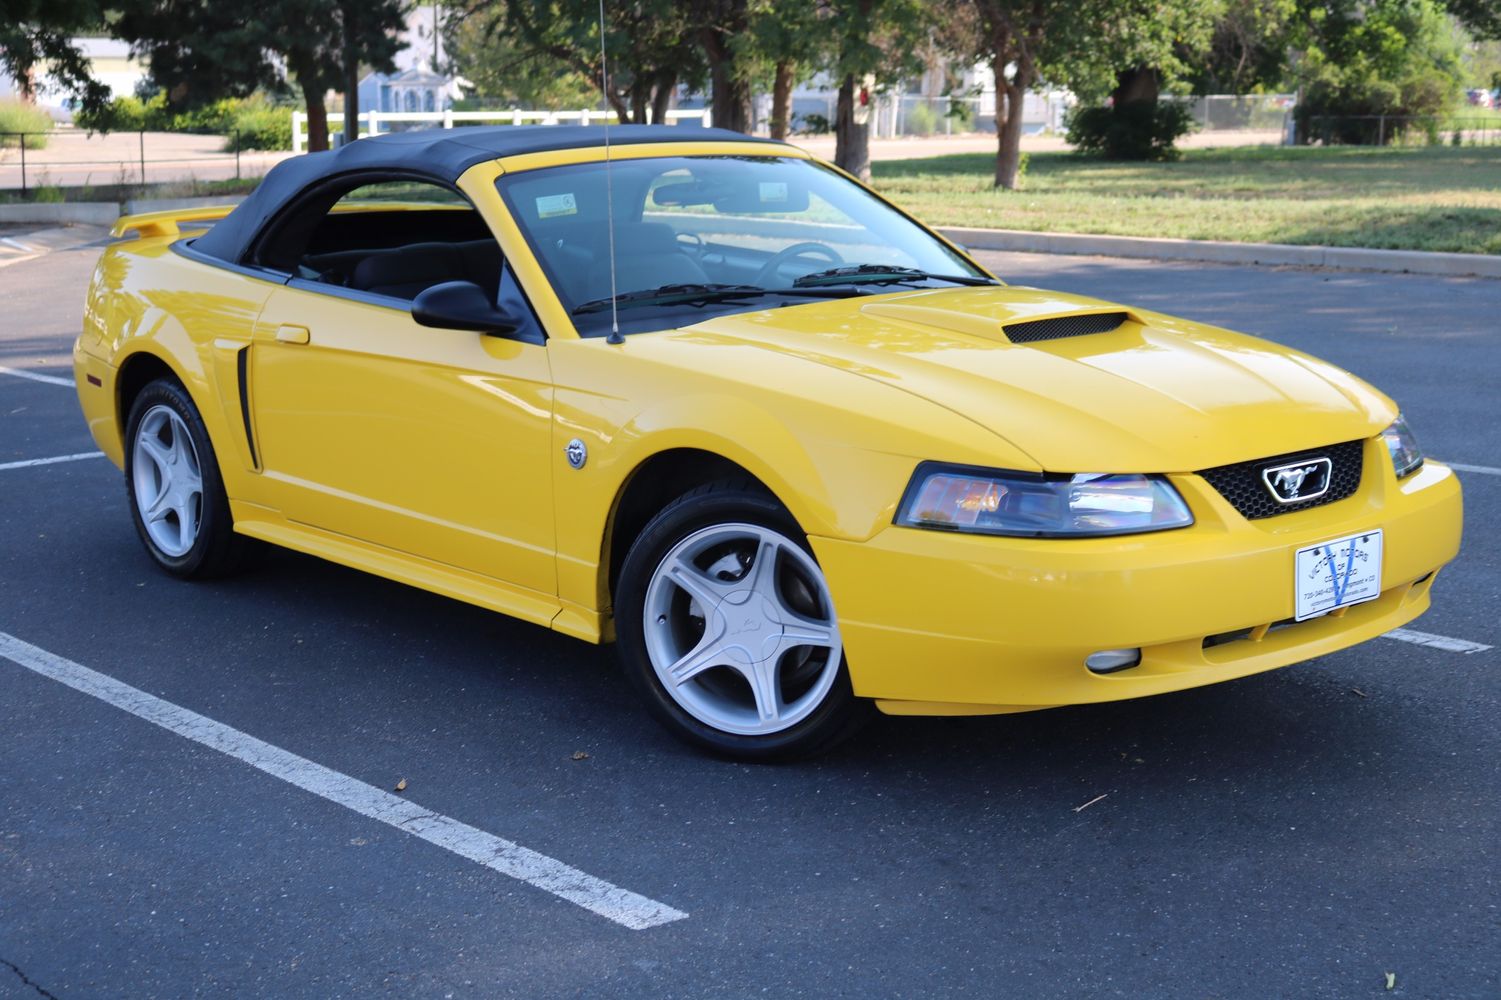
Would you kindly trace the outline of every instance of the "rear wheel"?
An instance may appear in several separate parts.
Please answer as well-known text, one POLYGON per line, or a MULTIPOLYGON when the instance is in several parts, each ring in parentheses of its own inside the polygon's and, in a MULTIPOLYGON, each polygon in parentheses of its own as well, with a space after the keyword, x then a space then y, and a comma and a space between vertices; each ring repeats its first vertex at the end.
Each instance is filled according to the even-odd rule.
POLYGON ((173 380, 160 379, 147 384, 133 400, 126 428, 125 474, 130 507, 137 532, 153 559, 166 571, 183 578, 220 576, 241 567, 252 547, 252 540, 233 534, 232 519, 213 449, 198 411, 183 388, 173 380))
POLYGON ((787 759, 819 752, 850 733, 866 712, 851 690, 838 623, 827 582, 796 522, 773 498, 746 485, 721 483, 699 488, 667 506, 644 530, 625 559, 617 591, 618 648, 628 675, 653 715, 682 740, 712 752, 747 760, 787 759))

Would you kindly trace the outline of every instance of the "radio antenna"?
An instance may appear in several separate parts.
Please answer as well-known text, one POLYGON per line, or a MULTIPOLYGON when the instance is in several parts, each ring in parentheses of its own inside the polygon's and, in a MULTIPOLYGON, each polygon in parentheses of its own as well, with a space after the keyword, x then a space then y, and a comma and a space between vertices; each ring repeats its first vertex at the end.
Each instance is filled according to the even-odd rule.
POLYGON ((601 88, 605 114, 604 123, 605 168, 607 201, 607 234, 610 278, 611 330, 606 342, 614 345, 623 344, 624 340, 620 333, 618 321, 616 264, 611 163, 611 153, 609 133, 610 104, 608 94, 608 68, 606 50, 606 29, 604 0, 599 0, 599 18, 601 65, 601 88))

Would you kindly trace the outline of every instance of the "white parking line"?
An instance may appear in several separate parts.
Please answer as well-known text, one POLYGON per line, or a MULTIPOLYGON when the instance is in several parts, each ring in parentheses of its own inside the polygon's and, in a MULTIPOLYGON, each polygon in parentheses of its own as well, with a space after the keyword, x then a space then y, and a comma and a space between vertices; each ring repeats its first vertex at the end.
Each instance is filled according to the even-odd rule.
POLYGON ((240 731, 0 632, 0 657, 212 749, 239 760, 271 776, 464 857, 501 874, 523 881, 633 930, 646 929, 686 918, 688 914, 590 875, 547 856, 422 807, 410 801, 279 748, 240 731))
POLYGON ((28 253, 35 252, 35 248, 11 238, 0 237, 0 241, 12 247, 28 253))
POLYGON ((1501 476, 1501 468, 1463 464, 1450 462, 1443 463, 1457 471, 1501 476))
POLYGON ((72 379, 46 375, 30 371, 0 366, 0 374, 9 375, 48 384, 74 388, 76 383, 72 379))
POLYGON ((1383 638, 1396 640, 1458 653, 1469 654, 1487 651, 1493 648, 1489 645, 1413 630, 1398 628, 1383 634, 1383 638))
POLYGON ((17 461, 6 463, 0 463, 0 471, 62 463, 104 457, 103 451, 92 452, 17 461))

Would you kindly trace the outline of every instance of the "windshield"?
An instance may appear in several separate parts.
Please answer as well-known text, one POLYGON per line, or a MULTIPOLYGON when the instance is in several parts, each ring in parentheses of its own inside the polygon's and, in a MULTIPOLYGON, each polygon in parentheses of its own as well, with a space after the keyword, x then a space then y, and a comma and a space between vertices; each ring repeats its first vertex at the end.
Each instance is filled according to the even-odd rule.
POLYGON ((609 332, 611 283, 606 206, 613 200, 615 243, 615 294, 622 333, 680 327, 717 314, 901 289, 993 282, 924 228, 832 170, 801 158, 752 156, 669 157, 615 160, 610 166, 612 191, 607 192, 604 162, 532 170, 500 177, 496 185, 582 336, 598 336, 609 332))

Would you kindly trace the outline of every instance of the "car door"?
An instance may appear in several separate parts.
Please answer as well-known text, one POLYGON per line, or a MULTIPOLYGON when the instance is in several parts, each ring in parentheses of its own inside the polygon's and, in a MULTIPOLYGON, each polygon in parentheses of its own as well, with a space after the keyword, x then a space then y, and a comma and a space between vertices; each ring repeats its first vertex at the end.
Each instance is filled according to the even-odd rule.
MULTIPOLYGON (((398 245, 313 247, 286 286, 272 293, 257 321, 249 370, 249 396, 267 496, 287 519, 547 595, 556 595, 551 480, 547 460, 553 397, 547 355, 541 336, 502 336, 421 326, 412 319, 409 299, 424 282, 465 278, 463 273, 446 275, 403 247, 453 243, 454 228, 445 217, 429 212, 377 208, 357 226, 342 225, 352 241, 391 244, 390 230, 399 224, 398 245), (357 261, 364 250, 391 258, 380 263, 388 284, 359 288, 357 261), (344 268, 332 278, 315 272, 331 261, 344 268), (367 224, 384 210, 394 220, 390 226, 367 224), (434 219, 441 221, 436 234, 423 228, 434 219)), ((332 213, 346 211, 360 192, 353 192, 332 213)))

